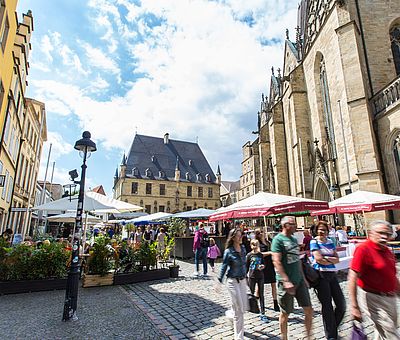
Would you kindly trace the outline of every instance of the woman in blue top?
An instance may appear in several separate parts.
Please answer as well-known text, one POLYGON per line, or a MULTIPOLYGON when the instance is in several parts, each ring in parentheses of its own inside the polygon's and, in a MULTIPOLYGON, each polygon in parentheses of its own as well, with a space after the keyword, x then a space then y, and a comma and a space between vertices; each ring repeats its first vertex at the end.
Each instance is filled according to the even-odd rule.
POLYGON ((328 224, 324 221, 319 221, 316 225, 316 232, 317 236, 310 243, 310 251, 312 255, 312 259, 313 267, 320 272, 320 281, 316 288, 318 297, 322 307, 322 315, 325 333, 327 339, 338 339, 338 327, 344 316, 346 308, 345 300, 336 275, 335 264, 339 262, 339 260, 334 243, 328 238, 329 230, 328 224), (333 308, 332 301, 333 300, 335 304, 335 308, 333 308))
POLYGON ((244 245, 242 245, 242 233, 240 228, 235 228, 229 232, 228 238, 226 244, 221 271, 217 279, 222 283, 224 275, 227 271, 227 284, 231 298, 232 305, 232 309, 234 313, 234 327, 235 339, 244 339, 244 314, 247 309, 247 292, 246 269, 246 251, 244 245))

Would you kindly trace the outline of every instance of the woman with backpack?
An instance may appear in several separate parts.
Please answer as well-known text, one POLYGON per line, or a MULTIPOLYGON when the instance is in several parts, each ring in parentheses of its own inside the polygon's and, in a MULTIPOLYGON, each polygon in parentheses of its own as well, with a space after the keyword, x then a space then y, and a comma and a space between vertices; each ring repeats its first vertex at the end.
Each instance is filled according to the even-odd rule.
POLYGON ((335 265, 339 260, 335 245, 329 238, 329 225, 324 221, 318 221, 315 227, 316 237, 310 243, 310 249, 313 268, 319 271, 320 277, 319 284, 315 287, 317 295, 322 307, 322 315, 325 333, 327 339, 338 339, 338 327, 343 319, 345 313, 346 307, 344 296, 339 284, 336 273, 335 265), (333 309, 332 299, 336 305, 333 309))
POLYGON ((200 223, 198 228, 195 233, 193 246, 193 250, 195 258, 195 269, 194 276, 199 276, 199 262, 200 258, 202 259, 203 269, 203 276, 207 276, 207 253, 209 245, 209 236, 207 232, 204 228, 204 224, 200 223))

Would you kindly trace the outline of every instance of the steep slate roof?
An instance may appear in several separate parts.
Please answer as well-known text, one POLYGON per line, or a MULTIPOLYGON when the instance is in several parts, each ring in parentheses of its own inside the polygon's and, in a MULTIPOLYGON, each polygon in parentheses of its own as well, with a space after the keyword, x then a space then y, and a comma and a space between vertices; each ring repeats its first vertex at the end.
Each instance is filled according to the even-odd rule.
POLYGON ((180 181, 207 183, 206 178, 207 173, 210 177, 209 183, 215 183, 216 177, 197 143, 188 142, 169 139, 167 144, 164 144, 164 138, 153 137, 136 134, 129 152, 126 163, 126 176, 136 178, 166 179, 173 180, 175 176, 175 171, 178 159, 179 164, 180 176, 180 181), (151 175, 147 177, 146 172, 147 168, 151 171, 151 175), (135 176, 133 173, 135 167, 138 172, 135 176), (186 179, 186 172, 190 175, 189 180, 186 179), (197 180, 197 174, 201 174, 201 179, 197 180), (160 171, 164 172, 160 178, 160 171))

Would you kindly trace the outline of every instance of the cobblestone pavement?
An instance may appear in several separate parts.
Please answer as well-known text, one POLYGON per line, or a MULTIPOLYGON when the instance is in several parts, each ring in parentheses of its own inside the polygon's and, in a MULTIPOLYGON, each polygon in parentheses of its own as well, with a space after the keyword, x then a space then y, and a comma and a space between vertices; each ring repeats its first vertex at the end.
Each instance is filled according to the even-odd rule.
MULTIPOLYGON (((191 262, 179 262, 181 269, 179 278, 128 285, 80 289, 78 304, 78 322, 61 322, 65 291, 56 291, 0 296, 0 340, 23 339, 233 339, 233 325, 225 316, 225 311, 229 308, 230 300, 226 287, 217 292, 215 288, 215 274, 211 272, 208 278, 192 278, 194 266, 191 262)), ((246 339, 279 339, 278 313, 273 311, 270 287, 266 287, 266 313, 271 322, 262 324, 257 315, 249 313, 245 314, 246 339)), ((289 339, 304 339, 303 315, 301 309, 296 309, 289 319, 289 339)), ((311 291, 313 306, 315 310, 314 325, 314 339, 324 339, 323 328, 320 311, 320 305, 314 293, 311 291)), ((348 339, 352 324, 347 312, 340 330, 341 339, 348 339)), ((372 336, 372 326, 366 323, 366 333, 372 336)), ((347 299, 346 282, 342 282, 342 286, 347 299)), ((221 264, 216 264, 218 270, 221 264)))
MULTIPOLYGON (((225 315, 225 311, 229 308, 230 300, 226 286, 217 293, 215 279, 216 274, 212 273, 206 278, 198 278, 192 277, 194 265, 188 262, 179 262, 181 269, 180 278, 155 282, 151 284, 145 283, 130 285, 124 287, 132 300, 169 339, 233 339, 233 325, 225 315)), ((266 314, 271 321, 265 324, 259 320, 258 315, 246 313, 245 320, 246 339, 279 339, 279 323, 278 319, 279 313, 273 310, 270 287, 266 287, 266 314)), ((303 324, 303 314, 301 309, 296 309, 289 319, 289 339, 303 339, 305 332, 303 324)), ((313 330, 315 339, 325 339, 321 314, 320 305, 314 292, 310 289, 314 310, 313 330)), ((342 339, 348 339, 352 326, 352 322, 347 311, 343 324, 339 327, 339 333, 342 339)), ((371 324, 365 323, 366 333, 372 337, 373 329, 371 324)), ((348 296, 346 281, 341 283, 347 302, 348 296)), ((220 265, 217 264, 216 273, 220 265)))
POLYGON ((78 303, 78 321, 61 322, 64 303, 65 291, 55 291, 20 294, 0 296, 0 339, 38 339, 42 340, 49 339, 166 339, 165 334, 152 325, 131 300, 127 299, 125 291, 121 287, 115 286, 80 289, 78 303))

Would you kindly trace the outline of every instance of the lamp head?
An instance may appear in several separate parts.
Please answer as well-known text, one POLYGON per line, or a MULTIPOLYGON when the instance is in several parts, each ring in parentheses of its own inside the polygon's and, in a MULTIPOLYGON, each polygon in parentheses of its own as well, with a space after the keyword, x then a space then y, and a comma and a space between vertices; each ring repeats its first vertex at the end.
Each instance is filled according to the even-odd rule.
POLYGON ((74 181, 79 175, 76 169, 69 171, 69 173, 71 181, 74 181))
POLYGON ((89 131, 85 131, 82 135, 83 138, 77 141, 76 142, 74 148, 80 152, 90 154, 91 152, 95 152, 97 150, 96 145, 90 138, 91 138, 91 135, 89 131))

